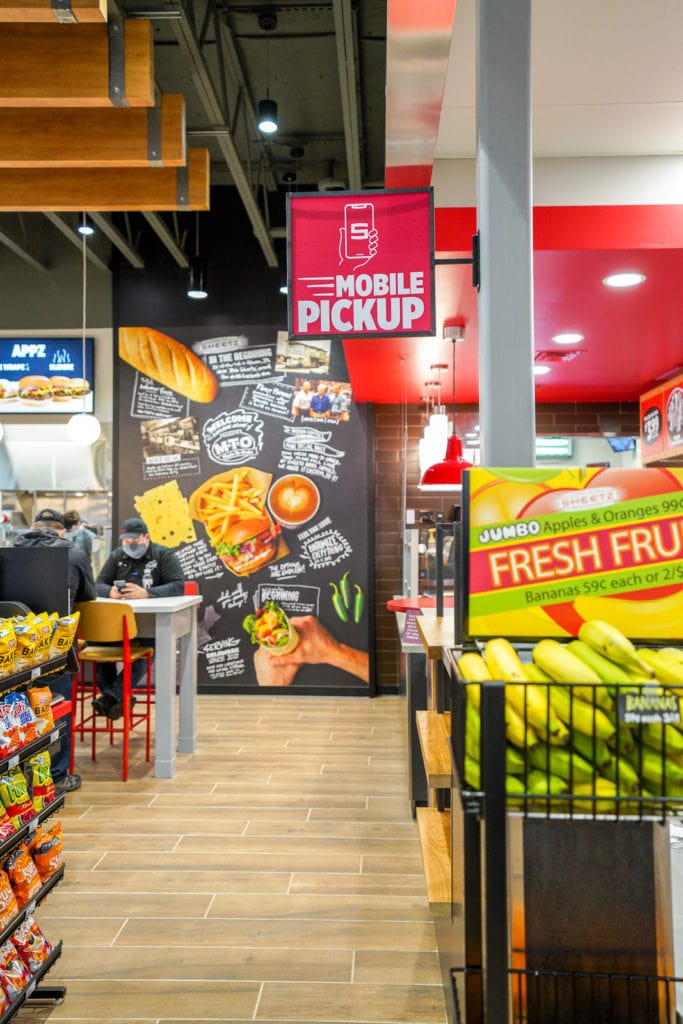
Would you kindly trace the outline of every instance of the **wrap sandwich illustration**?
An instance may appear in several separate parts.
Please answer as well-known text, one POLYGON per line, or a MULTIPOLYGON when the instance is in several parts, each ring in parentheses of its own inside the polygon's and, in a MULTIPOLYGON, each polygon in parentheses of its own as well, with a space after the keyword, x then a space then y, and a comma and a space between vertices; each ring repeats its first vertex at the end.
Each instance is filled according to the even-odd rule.
POLYGON ((292 653, 296 648, 299 642, 299 636, 296 630, 290 622, 286 614, 276 601, 268 600, 253 614, 247 615, 243 621, 243 626, 249 635, 252 643, 265 648, 272 655, 280 656, 292 653))

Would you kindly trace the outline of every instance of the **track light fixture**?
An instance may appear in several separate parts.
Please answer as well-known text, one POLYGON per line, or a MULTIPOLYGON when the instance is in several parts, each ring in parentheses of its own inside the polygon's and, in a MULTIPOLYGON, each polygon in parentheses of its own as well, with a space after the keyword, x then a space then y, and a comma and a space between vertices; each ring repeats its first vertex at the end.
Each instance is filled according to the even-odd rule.
POLYGON ((195 245, 195 255, 190 258, 189 275, 189 280, 187 292, 187 296, 192 299, 205 299, 208 297, 207 282, 207 260, 199 255, 199 214, 197 211, 196 216, 195 245))

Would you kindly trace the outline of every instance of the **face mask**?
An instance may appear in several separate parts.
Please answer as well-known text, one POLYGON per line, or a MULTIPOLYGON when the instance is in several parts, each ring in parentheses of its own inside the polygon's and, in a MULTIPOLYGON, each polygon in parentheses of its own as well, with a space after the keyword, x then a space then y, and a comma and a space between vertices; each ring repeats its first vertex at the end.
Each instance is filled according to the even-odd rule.
POLYGON ((148 544, 144 542, 133 544, 123 546, 125 553, 135 560, 142 558, 148 549, 148 544))

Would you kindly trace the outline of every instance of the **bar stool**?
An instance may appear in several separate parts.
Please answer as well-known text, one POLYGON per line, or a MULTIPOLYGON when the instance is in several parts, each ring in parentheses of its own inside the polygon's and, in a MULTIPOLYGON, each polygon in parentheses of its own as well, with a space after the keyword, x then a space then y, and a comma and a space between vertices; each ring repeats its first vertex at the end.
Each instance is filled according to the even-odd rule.
POLYGON ((123 738, 122 763, 122 779, 127 782, 130 730, 144 723, 146 727, 146 761, 151 759, 151 711, 153 700, 151 669, 154 647, 131 642, 137 637, 137 626, 133 609, 123 601, 92 601, 75 604, 75 610, 79 612, 77 655, 81 671, 75 675, 72 686, 71 755, 69 772, 73 773, 75 752, 74 741, 77 735, 83 740, 86 734, 91 735, 91 758, 96 761, 97 734, 104 733, 109 735, 110 744, 114 743, 114 734, 121 733, 123 738), (97 664, 114 664, 119 662, 123 665, 123 715, 120 725, 95 713, 92 702, 97 696, 96 674, 97 664), (147 661, 146 686, 132 687, 132 665, 142 659, 147 661), (90 679, 86 678, 86 667, 91 666, 90 679), (136 705, 131 709, 131 696, 136 698, 136 705))

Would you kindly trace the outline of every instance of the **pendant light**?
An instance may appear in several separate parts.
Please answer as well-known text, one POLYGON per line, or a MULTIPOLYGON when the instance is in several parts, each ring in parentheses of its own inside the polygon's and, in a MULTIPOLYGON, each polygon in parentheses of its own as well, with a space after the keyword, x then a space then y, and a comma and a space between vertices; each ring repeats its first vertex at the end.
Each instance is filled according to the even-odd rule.
POLYGON ((257 127, 263 134, 272 134, 278 131, 278 110, 277 103, 269 97, 269 35, 277 26, 277 14, 274 8, 269 8, 261 12, 258 19, 259 27, 266 32, 266 75, 267 79, 266 98, 259 101, 258 110, 257 127))
POLYGON ((453 373, 453 417, 452 432, 447 440, 445 457, 440 461, 427 468, 423 473, 418 487, 420 491, 456 492, 462 490, 462 470, 472 468, 472 464, 463 457, 462 441, 456 432, 456 411, 455 390, 456 386, 455 363, 455 344, 464 337, 464 330, 460 329, 457 336, 451 336, 453 347, 452 369, 453 373))
MULTIPOLYGON (((99 421, 95 415, 87 413, 86 408, 87 397, 84 393, 82 400, 83 404, 83 412, 73 415, 69 420, 67 426, 67 434, 72 442, 83 447, 88 447, 94 444, 100 436, 101 428, 99 421)), ((82 329, 81 333, 82 353, 82 362, 81 371, 84 378, 86 371, 86 318, 87 296, 87 236, 82 234, 82 329)))
POLYGON ((207 260, 199 255, 199 213, 197 210, 196 215, 195 246, 195 255, 190 258, 190 270, 187 293, 188 298, 197 300, 208 298, 207 278, 207 260))

